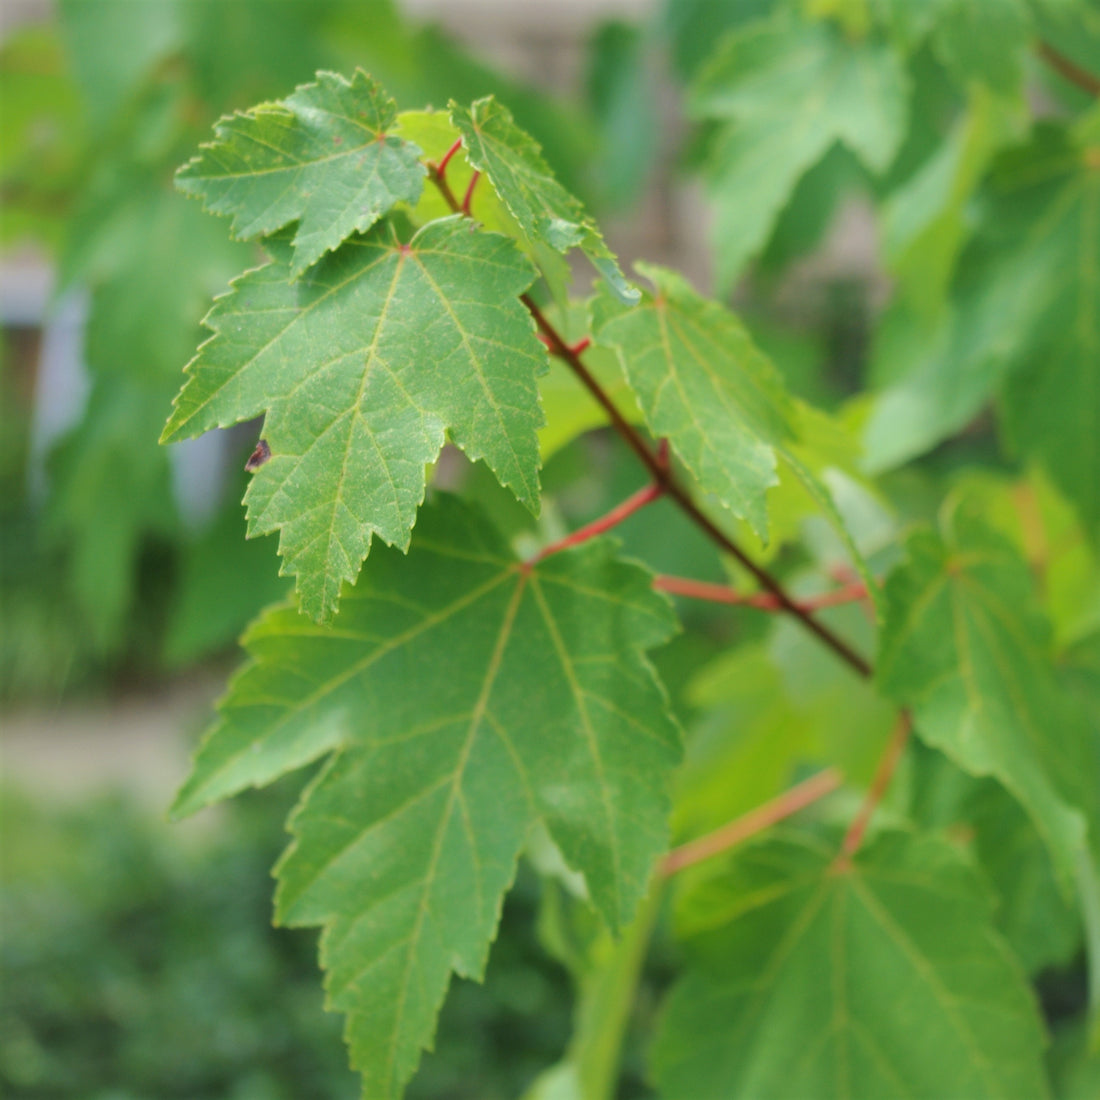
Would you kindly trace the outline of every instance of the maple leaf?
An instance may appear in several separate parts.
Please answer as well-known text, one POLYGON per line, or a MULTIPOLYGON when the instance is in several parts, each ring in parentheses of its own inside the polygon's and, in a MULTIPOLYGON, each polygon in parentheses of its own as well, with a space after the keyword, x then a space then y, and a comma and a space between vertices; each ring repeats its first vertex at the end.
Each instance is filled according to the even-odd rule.
POLYGON ((844 143, 874 172, 885 171, 905 136, 908 91, 906 73, 895 52, 873 37, 853 43, 834 25, 779 19, 754 24, 725 38, 692 87, 691 108, 696 116, 720 121, 708 170, 710 194, 717 207, 717 262, 720 285, 728 289, 747 261, 764 246, 780 212, 801 176, 824 156, 837 140, 844 143))
POLYGON ((290 234, 268 240, 272 262, 235 280, 231 293, 219 299, 205 321, 216 333, 199 351, 161 440, 172 441, 267 413, 263 433, 272 457, 256 471, 246 497, 251 535, 279 530, 285 572, 295 573, 302 610, 319 621, 334 614, 341 582, 355 578, 375 533, 404 549, 425 490, 425 465, 437 458, 445 433, 473 459, 482 459, 531 511, 538 511, 538 430, 542 423, 536 382, 548 358, 518 297, 534 279, 534 270, 508 237, 474 229, 458 215, 427 224, 405 245, 396 240, 386 223, 349 242, 292 284, 290 234))
POLYGON ((670 998, 655 1051, 656 1075, 666 1100, 718 1100, 735 1096, 767 1098, 964 1097, 974 1100, 1049 1096, 1042 1059, 1044 1036, 1035 1004, 1018 966, 991 923, 991 900, 979 879, 949 843, 936 838, 891 832, 875 837, 845 869, 834 865, 835 847, 793 832, 753 845, 681 902, 679 921, 689 968, 670 998))
POLYGON ((891 574, 885 587, 886 615, 877 670, 878 682, 886 695, 912 708, 917 734, 971 775, 994 777, 1019 801, 1049 849, 1063 890, 1074 880, 1085 842, 1086 814, 1096 796, 1088 777, 1094 772, 1090 729, 1057 681, 1049 655, 1049 626, 1036 606, 1029 569, 1010 543, 961 512, 942 535, 921 530, 907 542, 908 560, 891 574))
POLYGON ((407 559, 390 550, 372 556, 332 627, 317 627, 288 608, 269 612, 245 638, 254 661, 237 676, 175 805, 182 814, 338 750, 304 796, 291 825, 296 839, 279 865, 278 915, 287 924, 323 924, 322 951, 330 1006, 348 1014, 348 1042, 369 1096, 397 1096, 428 1045, 451 972, 480 978, 501 905, 531 825, 542 820, 571 866, 583 873, 593 902, 613 928, 628 920, 646 888, 653 860, 665 848, 669 776, 679 757, 679 738, 665 696, 642 652, 666 641, 676 626, 669 604, 652 589, 648 571, 616 559, 611 540, 597 540, 530 565, 519 563, 477 513, 446 496, 425 509, 407 559))
POLYGON ((453 102, 450 106, 451 120, 461 134, 469 163, 486 175, 503 204, 530 240, 540 242, 561 254, 579 246, 622 301, 632 303, 638 300, 639 292, 629 285, 591 217, 586 214, 583 205, 558 182, 543 158, 538 143, 515 123, 510 112, 490 96, 475 101, 469 109, 453 102))
POLYGON ((801 443, 802 410, 790 396, 775 366, 756 346, 738 318, 722 306, 697 294, 681 275, 656 265, 639 262, 635 268, 655 286, 637 306, 627 307, 602 287, 590 306, 594 340, 616 351, 624 374, 653 433, 667 439, 704 490, 713 493, 735 515, 746 520, 763 542, 768 534, 767 490, 779 484, 779 468, 785 468, 829 519, 874 595, 878 589, 830 494, 812 470, 813 457, 801 443))
POLYGON ((217 141, 201 146, 202 151, 176 174, 179 189, 203 197, 206 210, 232 217, 233 234, 243 239, 265 237, 297 221, 289 273, 295 277, 354 233, 365 231, 400 202, 416 205, 425 175, 418 146, 395 136, 396 105, 370 76, 358 69, 350 81, 337 73, 319 72, 315 83, 303 85, 283 101, 264 104, 222 119, 216 126, 217 141))

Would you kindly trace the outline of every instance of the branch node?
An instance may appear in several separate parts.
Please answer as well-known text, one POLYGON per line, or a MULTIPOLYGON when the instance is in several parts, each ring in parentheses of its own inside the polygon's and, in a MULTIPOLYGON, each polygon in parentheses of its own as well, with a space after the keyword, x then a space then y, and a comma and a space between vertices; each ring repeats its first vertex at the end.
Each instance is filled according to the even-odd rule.
POLYGON ((448 150, 435 168, 435 173, 441 182, 444 178, 449 162, 462 146, 462 139, 458 138, 448 150))
POLYGON ((664 487, 656 483, 651 483, 631 496, 601 517, 559 540, 545 547, 528 564, 534 564, 565 549, 579 545, 610 530, 624 521, 636 512, 657 499, 664 493, 664 487))
POLYGON ((842 843, 839 855, 834 862, 834 866, 839 872, 847 869, 860 846, 873 814, 885 795, 911 735, 913 726, 911 713, 907 709, 901 711, 880 759, 870 786, 864 800, 852 821, 842 843))

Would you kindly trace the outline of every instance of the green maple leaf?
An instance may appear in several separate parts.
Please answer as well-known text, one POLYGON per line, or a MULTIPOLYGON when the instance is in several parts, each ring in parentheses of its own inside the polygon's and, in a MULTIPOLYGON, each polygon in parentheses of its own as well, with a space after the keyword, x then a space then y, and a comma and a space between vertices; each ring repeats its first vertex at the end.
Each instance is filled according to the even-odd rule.
POLYGON ((751 26, 726 38, 692 88, 691 107, 695 116, 722 122, 709 159, 709 192, 717 208, 716 242, 719 283, 728 288, 745 265, 767 242, 779 214, 801 176, 822 158, 836 141, 843 142, 874 173, 887 169, 899 147, 906 128, 908 86, 902 63, 888 44, 869 38, 861 42, 851 41, 832 24, 774 20, 751 26))
POLYGON ((908 561, 890 575, 885 588, 886 616, 877 671, 880 686, 887 695, 912 708, 917 734, 968 773, 997 779, 1022 805, 1049 849, 1063 890, 1073 881, 1085 841, 1085 814, 1093 798, 1089 778, 1094 772, 1089 727, 1058 685, 1048 651, 1049 626, 1037 607, 1027 565, 1007 540, 959 513, 944 535, 920 531, 907 542, 908 561))
POLYGON ((288 608, 268 613, 245 638, 254 660, 235 679, 175 807, 182 814, 338 750, 308 791, 293 818, 294 842, 279 866, 278 916, 288 924, 323 924, 322 951, 330 1006, 348 1014, 347 1039, 367 1097, 397 1097, 430 1039, 451 972, 480 978, 505 892, 532 824, 542 820, 571 866, 584 874, 592 900, 613 928, 628 920, 645 891, 653 860, 666 846, 667 785, 679 755, 678 735, 663 692, 642 652, 667 640, 675 626, 669 603, 652 591, 649 572, 616 559, 611 541, 597 540, 529 566, 519 563, 477 515, 451 497, 425 509, 407 559, 387 550, 372 556, 332 628, 317 627, 288 608))
POLYGON ((654 435, 666 438, 705 491, 712 492, 737 517, 745 519, 764 542, 769 528, 765 493, 779 482, 779 465, 786 467, 833 523, 873 592, 876 587, 827 490, 815 476, 799 446, 799 411, 770 360, 757 348, 738 318, 724 307, 697 294, 681 275, 655 265, 639 263, 636 269, 653 283, 656 294, 646 294, 638 306, 626 307, 603 288, 592 303, 593 339, 616 350, 625 376, 654 435))
POLYGON ((418 147, 395 136, 396 105, 373 79, 359 69, 350 81, 336 73, 319 72, 316 83, 301 86, 285 100, 261 105, 222 119, 215 128, 217 137, 176 174, 179 189, 202 197, 207 210, 232 217, 233 234, 243 239, 265 237, 297 221, 290 275, 295 277, 354 233, 366 231, 398 203, 416 204, 421 192, 425 173, 418 147))
POLYGON ((491 96, 475 101, 469 109, 452 102, 450 106, 451 119, 461 134, 469 162, 486 176, 505 207, 531 241, 542 243, 562 254, 578 246, 624 302, 636 302, 640 294, 626 282, 613 253, 608 248, 591 217, 587 215, 581 202, 558 182, 543 158, 539 146, 532 137, 516 125, 509 111, 491 96))
POLYGON ((319 621, 334 614, 342 581, 354 579, 375 534, 404 548, 425 490, 425 465, 437 458, 445 433, 473 459, 482 459, 531 511, 538 511, 539 425, 537 377, 545 368, 546 351, 534 335, 534 322, 517 298, 534 279, 534 270, 506 236, 474 230, 468 220, 456 216, 429 223, 405 246, 383 224, 322 260, 297 282, 290 283, 291 249, 288 233, 268 242, 272 262, 235 280, 232 293, 219 299, 205 321, 216 333, 199 351, 162 438, 168 442, 266 413, 264 433, 272 458, 257 470, 246 496, 251 535, 279 530, 285 572, 296 574, 301 608, 319 621))
POLYGON ((945 841, 895 832, 881 834, 842 869, 834 865, 835 847, 796 833, 780 836, 743 851, 727 872, 687 897, 680 911, 689 964, 667 1007, 655 1054, 657 1077, 665 1100, 725 1100, 731 1096, 770 1100, 804 1097, 862 1100, 871 1097, 965 1097, 970 1100, 1049 1096, 1042 1060, 1044 1037, 1036 1006, 1014 958, 990 923, 991 900, 970 867, 945 841))
POLYGON ((1029 976, 1050 968, 1066 968, 1081 949, 1081 917, 1074 899, 1068 898, 1055 879, 1051 856, 1022 807, 997 781, 977 779, 959 770, 941 754, 927 751, 915 755, 912 765, 910 817, 923 829, 948 830, 952 838, 967 837, 970 851, 999 898, 994 920, 1029 976))

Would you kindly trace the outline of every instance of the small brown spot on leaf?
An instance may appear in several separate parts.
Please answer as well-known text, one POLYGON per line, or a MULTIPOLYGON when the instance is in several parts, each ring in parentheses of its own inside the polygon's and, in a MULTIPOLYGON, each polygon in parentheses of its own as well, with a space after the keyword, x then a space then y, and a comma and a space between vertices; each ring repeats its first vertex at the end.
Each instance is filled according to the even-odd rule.
POLYGON ((245 464, 245 470, 251 472, 256 470, 268 461, 271 457, 271 452, 268 444, 265 440, 261 439, 258 443, 245 464))

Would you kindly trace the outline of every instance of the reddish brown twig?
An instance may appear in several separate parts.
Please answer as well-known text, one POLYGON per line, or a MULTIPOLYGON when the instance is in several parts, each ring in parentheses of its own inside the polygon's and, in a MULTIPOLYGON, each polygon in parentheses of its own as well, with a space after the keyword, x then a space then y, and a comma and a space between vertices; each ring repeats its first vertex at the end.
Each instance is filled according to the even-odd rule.
POLYGON ((1100 98, 1100 78, 1075 63, 1046 42, 1039 42, 1037 49, 1040 57, 1065 79, 1090 95, 1100 98))
POLYGON ((474 171, 468 185, 460 207, 460 212, 466 216, 470 216, 471 210, 471 203, 476 186, 480 178, 480 171, 474 171))
MULTIPOLYGON (((566 342, 527 293, 520 298, 531 314, 551 353, 564 360, 576 376, 605 411, 614 429, 633 451, 650 473, 656 486, 716 545, 739 562, 755 579, 759 585, 773 595, 781 609, 795 617, 862 677, 869 678, 873 672, 867 661, 833 631, 796 604, 773 576, 757 564, 712 520, 702 512, 689 493, 675 478, 668 462, 650 449, 644 438, 623 415, 580 358, 580 352, 566 342)), ((459 204, 446 180, 436 170, 429 175, 453 211, 469 215, 468 204, 477 176, 472 179, 463 203, 459 204)))
POLYGON ((462 141, 459 137, 452 145, 437 165, 433 168, 439 180, 444 178, 448 164, 454 155, 459 151, 462 146, 462 141))
POLYGON ((754 577, 761 587, 772 593, 781 609, 798 619, 861 676, 870 678, 871 666, 841 638, 807 612, 801 610, 775 578, 749 558, 740 547, 707 516, 699 508, 686 489, 678 483, 667 463, 651 450, 638 431, 624 417, 579 357, 564 340, 528 295, 523 295, 522 300, 532 314, 553 353, 565 361, 605 411, 616 431, 630 447, 649 471, 655 482, 663 486, 666 494, 676 505, 709 539, 734 558, 754 577))
POLYGON ((835 768, 827 768, 776 797, 711 833, 673 849, 662 861, 661 872, 667 876, 721 853, 791 816, 833 792, 841 785, 842 777, 835 768))
POLYGON ((890 737, 880 758, 872 781, 864 800, 852 821, 843 840, 836 865, 840 869, 846 868, 861 845, 864 835, 875 810, 881 802, 888 788, 903 754, 912 732, 912 717, 907 709, 901 711, 890 737))

